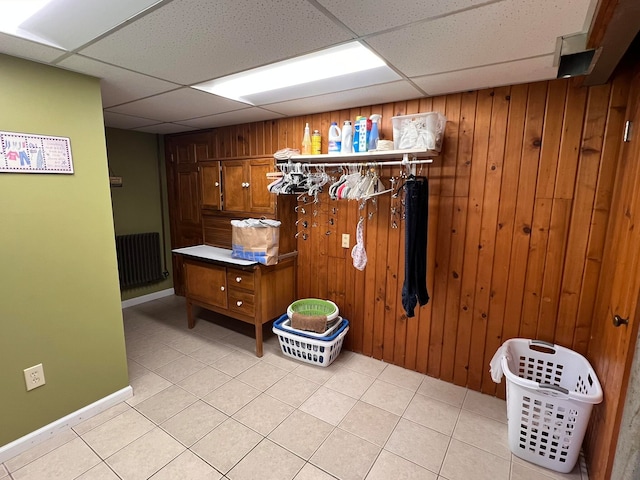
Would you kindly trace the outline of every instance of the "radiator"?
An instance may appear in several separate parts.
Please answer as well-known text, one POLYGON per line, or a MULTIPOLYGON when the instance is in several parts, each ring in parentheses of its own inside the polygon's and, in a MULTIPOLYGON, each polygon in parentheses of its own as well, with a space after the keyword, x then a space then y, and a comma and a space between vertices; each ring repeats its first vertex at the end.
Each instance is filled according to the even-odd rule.
POLYGON ((154 232, 150 233, 145 233, 116 236, 116 242, 117 258, 120 286, 121 290, 140 286, 164 280, 164 277, 161 264, 161 255, 159 237, 159 233, 154 232))

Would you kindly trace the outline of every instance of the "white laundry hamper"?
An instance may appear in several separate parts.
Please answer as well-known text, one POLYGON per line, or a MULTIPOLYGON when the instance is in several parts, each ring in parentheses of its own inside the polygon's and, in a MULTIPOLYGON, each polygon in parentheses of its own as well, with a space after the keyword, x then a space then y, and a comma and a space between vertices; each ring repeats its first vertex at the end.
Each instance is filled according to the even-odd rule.
POLYGON ((507 396, 508 436, 509 446, 513 454, 529 462, 563 473, 572 471, 578 459, 593 405, 601 402, 603 397, 602 388, 591 365, 583 356, 569 349, 542 341, 523 339, 510 339, 503 344, 492 361, 492 376, 496 358, 500 357, 500 365, 506 378, 507 396))

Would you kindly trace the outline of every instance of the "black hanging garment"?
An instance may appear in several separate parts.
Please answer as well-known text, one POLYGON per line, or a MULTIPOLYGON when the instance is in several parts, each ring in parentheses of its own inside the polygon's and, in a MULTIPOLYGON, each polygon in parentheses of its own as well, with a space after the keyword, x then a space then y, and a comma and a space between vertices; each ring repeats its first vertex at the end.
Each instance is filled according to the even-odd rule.
POLYGON ((424 177, 410 177, 404 185, 405 195, 405 277, 402 290, 402 303, 408 317, 413 317, 416 304, 425 305, 429 300, 426 282, 427 260, 428 195, 428 180, 424 177))

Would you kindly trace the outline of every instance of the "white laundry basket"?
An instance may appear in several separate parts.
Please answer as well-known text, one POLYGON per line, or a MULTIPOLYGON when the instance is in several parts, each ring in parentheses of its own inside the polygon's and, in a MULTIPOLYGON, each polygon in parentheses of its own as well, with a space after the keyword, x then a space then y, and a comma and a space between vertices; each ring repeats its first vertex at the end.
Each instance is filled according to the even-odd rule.
POLYGON ((593 369, 583 356, 569 349, 542 341, 522 339, 512 339, 506 341, 497 353, 502 355, 500 364, 507 379, 508 436, 510 449, 517 456, 532 463, 563 473, 572 471, 577 461, 593 404, 601 403, 603 396, 602 389, 593 369))
POLYGON ((287 356, 313 365, 325 367, 329 366, 339 355, 346 335, 349 330, 349 323, 347 319, 341 319, 340 327, 331 334, 323 338, 322 340, 311 335, 307 332, 298 331, 298 333, 288 331, 283 327, 283 323, 289 321, 288 315, 284 314, 278 320, 274 321, 272 332, 278 336, 282 353, 287 356))

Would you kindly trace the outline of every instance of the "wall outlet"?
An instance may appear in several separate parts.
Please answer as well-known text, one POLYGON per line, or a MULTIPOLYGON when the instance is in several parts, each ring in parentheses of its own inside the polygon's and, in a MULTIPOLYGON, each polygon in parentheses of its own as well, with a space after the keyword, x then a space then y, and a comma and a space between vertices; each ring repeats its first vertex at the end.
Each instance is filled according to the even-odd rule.
POLYGON ((347 250, 350 246, 350 234, 342 234, 342 248, 347 248, 347 250))
POLYGON ((34 389, 41 386, 45 384, 45 378, 42 363, 24 370, 24 374, 27 391, 34 389))

